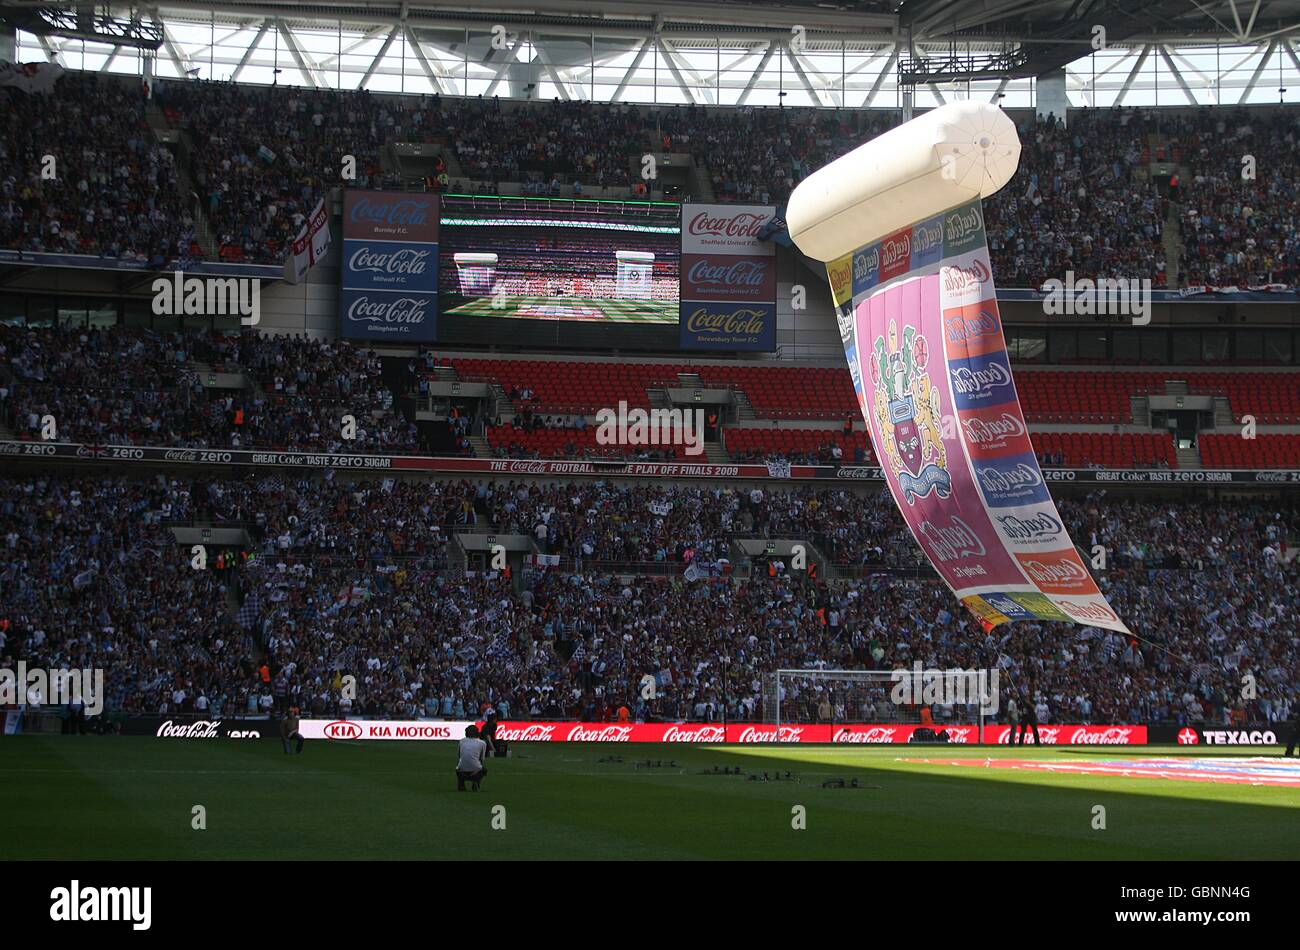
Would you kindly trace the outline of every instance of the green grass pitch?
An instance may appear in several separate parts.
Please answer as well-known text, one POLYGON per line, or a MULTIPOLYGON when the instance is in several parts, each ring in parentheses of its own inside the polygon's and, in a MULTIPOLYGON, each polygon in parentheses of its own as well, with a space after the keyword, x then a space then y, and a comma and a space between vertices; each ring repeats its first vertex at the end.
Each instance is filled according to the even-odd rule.
POLYGON ((925 764, 914 760, 967 757, 1054 758, 1073 761, 1192 753, 1174 748, 1009 750, 978 747, 786 747, 516 743, 509 758, 491 760, 482 792, 455 792, 453 744, 422 742, 356 743, 309 742, 302 756, 284 756, 277 741, 257 740, 164 741, 149 737, 22 737, 0 740, 0 859, 462 859, 466 858, 727 859, 1293 859, 1300 851, 1300 789, 1077 775, 925 764), (716 766, 795 774, 795 780, 766 782, 702 773, 716 766), (823 781, 856 778, 864 788, 824 789, 823 781), (206 809, 206 831, 191 828, 196 804, 206 809), (806 829, 792 829, 795 805, 805 808, 806 829), (1093 829, 1095 805, 1105 806, 1106 829, 1093 829), (493 816, 496 805, 504 806, 505 829, 493 830, 493 816), (637 766, 646 758, 666 763, 657 769, 637 766))
POLYGON ((477 298, 443 311, 445 314, 546 321, 553 320, 568 322, 616 322, 620 323, 677 324, 679 319, 679 305, 677 301, 614 300, 567 296, 547 297, 511 297, 506 299, 503 306, 495 306, 492 297, 477 298))

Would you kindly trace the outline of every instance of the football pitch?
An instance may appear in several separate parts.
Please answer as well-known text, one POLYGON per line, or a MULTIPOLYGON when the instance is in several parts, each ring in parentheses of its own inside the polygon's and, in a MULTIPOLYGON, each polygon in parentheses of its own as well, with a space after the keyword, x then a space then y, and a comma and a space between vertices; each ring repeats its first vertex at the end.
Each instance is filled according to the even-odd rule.
POLYGON ((1290 760, 1249 750, 1218 753, 1174 747, 1048 749, 945 746, 720 746, 515 743, 510 758, 488 760, 489 774, 480 793, 455 791, 453 743, 309 743, 302 756, 286 756, 272 740, 161 740, 151 737, 23 737, 3 739, 0 775, 0 860, 52 859, 941 859, 1294 859, 1300 852, 1300 786, 1255 784, 1259 773, 1297 777, 1290 760), (1163 776, 1183 768, 1210 779, 1187 781, 1163 776))
POLYGON ((499 303, 491 297, 476 298, 460 305, 443 310, 444 314, 513 319, 654 324, 678 324, 679 306, 678 301, 662 301, 603 299, 567 296, 535 296, 531 297, 509 297, 499 303))

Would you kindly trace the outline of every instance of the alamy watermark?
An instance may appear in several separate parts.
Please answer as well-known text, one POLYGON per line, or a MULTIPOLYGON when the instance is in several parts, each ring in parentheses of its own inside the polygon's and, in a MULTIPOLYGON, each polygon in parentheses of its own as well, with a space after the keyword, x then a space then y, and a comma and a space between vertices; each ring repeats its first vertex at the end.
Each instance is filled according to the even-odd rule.
POLYGON ((92 670, 28 668, 26 662, 19 660, 16 669, 0 669, 0 705, 26 705, 57 706, 76 704, 83 704, 87 716, 99 715, 104 709, 103 669, 92 670))
POLYGON ((153 281, 152 311, 155 315, 172 316, 239 316, 242 326, 254 326, 260 322, 260 278, 185 277, 178 269, 171 278, 161 277, 153 281))
POLYGON ((636 446, 684 446, 687 456, 701 455, 704 450, 705 423, 703 409, 653 409, 629 408, 626 400, 621 400, 617 409, 603 408, 596 413, 597 428, 596 441, 601 445, 636 446))
POLYGON ((920 661, 916 661, 911 669, 895 669, 889 678, 894 685, 891 691, 891 700, 897 705, 979 705, 982 713, 992 716, 999 708, 999 669, 925 669, 920 661))
POLYGON ((1046 315, 1053 316, 1067 315, 1074 316, 1109 315, 1131 316, 1133 325, 1144 326, 1151 322, 1151 279, 1101 278, 1094 280, 1088 278, 1076 279, 1074 271, 1066 271, 1065 281, 1054 278, 1045 281, 1041 289, 1047 292, 1043 300, 1043 310, 1046 315))

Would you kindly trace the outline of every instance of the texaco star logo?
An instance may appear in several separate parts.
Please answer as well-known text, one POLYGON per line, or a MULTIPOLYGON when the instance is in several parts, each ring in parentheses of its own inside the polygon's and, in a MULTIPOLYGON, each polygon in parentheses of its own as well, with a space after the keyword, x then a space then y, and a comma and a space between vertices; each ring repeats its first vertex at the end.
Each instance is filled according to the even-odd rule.
POLYGON ((1178 732, 1177 737, 1178 744, 1183 745, 1193 745, 1198 744, 1199 738, 1195 730, 1186 727, 1178 732))

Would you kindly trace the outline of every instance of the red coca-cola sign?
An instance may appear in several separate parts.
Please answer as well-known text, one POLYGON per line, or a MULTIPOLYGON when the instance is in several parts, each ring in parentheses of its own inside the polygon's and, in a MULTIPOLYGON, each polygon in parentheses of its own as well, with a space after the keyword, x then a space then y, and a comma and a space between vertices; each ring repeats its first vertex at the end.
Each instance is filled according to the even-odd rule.
MULTIPOLYGON (((1148 743, 1147 729, 1145 725, 1126 724, 1116 725, 1038 725, 1039 740, 1045 745, 1144 745, 1148 743)), ((984 727, 983 741, 987 744, 1009 744, 1009 737, 1014 727, 1007 725, 991 725, 984 727)), ((1025 737, 1027 742, 1033 742, 1033 731, 1031 726, 1025 737)))
POLYGON ((891 725, 848 725, 835 727, 832 741, 836 743, 863 744, 903 744, 911 742, 916 731, 921 728, 928 728, 936 733, 943 731, 947 733, 949 742, 959 744, 975 744, 979 742, 978 727, 973 725, 938 725, 924 726, 913 724, 893 724, 891 725))
MULTIPOLYGON (((927 727, 916 724, 817 724, 713 723, 612 723, 504 721, 498 724, 496 735, 499 740, 523 742, 590 742, 737 744, 789 743, 908 744, 921 727, 948 733, 948 743, 974 745, 981 741, 980 727, 972 724, 933 724, 927 727)), ((1039 725, 1039 735, 1044 745, 1118 745, 1147 744, 1147 727, 1139 725, 1051 725, 1039 725)), ((983 743, 1007 744, 1011 727, 1004 725, 984 726, 983 743)))

